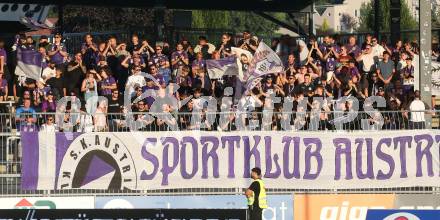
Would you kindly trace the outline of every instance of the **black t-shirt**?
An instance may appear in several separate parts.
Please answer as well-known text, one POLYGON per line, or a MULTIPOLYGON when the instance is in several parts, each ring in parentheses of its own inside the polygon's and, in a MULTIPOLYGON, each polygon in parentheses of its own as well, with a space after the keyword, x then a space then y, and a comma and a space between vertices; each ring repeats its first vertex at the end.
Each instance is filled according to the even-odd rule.
POLYGON ((237 46, 240 47, 244 44, 246 43, 247 45, 247 50, 252 53, 255 53, 255 49, 254 51, 249 45, 251 45, 255 47, 259 46, 258 45, 258 44, 255 40, 251 38, 252 39, 247 40, 249 41, 242 39, 238 42, 237 46))
POLYGON ((117 100, 113 100, 110 96, 108 99, 108 113, 120 113, 121 111, 121 106, 123 106, 123 104, 122 99, 118 98, 117 100))
POLYGON ((312 83, 311 83, 307 85, 304 83, 299 85, 301 92, 305 93, 303 94, 306 95, 310 92, 314 91, 314 87, 312 83))
MULTIPOLYGON (((229 41, 230 42, 227 42, 224 46, 224 48, 220 55, 222 56, 220 57, 225 57, 224 51, 225 52, 230 54, 231 52, 232 54, 232 47, 234 47, 233 43, 229 41)), ((220 50, 220 49, 222 45, 221 43, 217 45, 216 50, 220 50)))
POLYGON ((53 94, 57 97, 62 96, 64 96, 63 91, 64 86, 64 82, 63 77, 58 78, 54 77, 53 77, 48 80, 47 79, 47 83, 52 89, 52 91, 56 94, 53 94))
POLYGON ((143 46, 140 44, 135 44, 137 45, 132 44, 130 46, 129 44, 128 50, 132 55, 133 53, 133 51, 137 51, 141 49, 140 48, 143 46))
MULTIPOLYGON (((80 86, 80 81, 81 83, 83 76, 84 78, 84 74, 82 71, 80 67, 78 67, 71 71, 66 71, 66 72, 63 77, 65 81, 65 85, 67 89, 79 88, 80 86)), ((77 64, 78 63, 74 61, 70 63, 69 62, 69 66, 76 66, 77 64)))
POLYGON ((258 181, 254 181, 250 186, 250 187, 248 188, 254 192, 254 199, 253 208, 256 209, 254 208, 259 208, 259 200, 258 200, 260 192, 260 185, 258 181))

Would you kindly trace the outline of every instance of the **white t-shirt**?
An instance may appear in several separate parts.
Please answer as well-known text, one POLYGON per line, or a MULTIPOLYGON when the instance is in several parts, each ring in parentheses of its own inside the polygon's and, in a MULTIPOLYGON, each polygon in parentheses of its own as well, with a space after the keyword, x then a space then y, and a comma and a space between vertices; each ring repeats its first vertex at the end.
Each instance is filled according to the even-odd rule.
POLYGON ((57 130, 55 124, 47 125, 49 124, 43 124, 41 127, 40 131, 51 132, 56 132, 57 130))
POLYGON ((373 52, 372 50, 372 52, 374 55, 375 56, 381 59, 383 57, 383 53, 385 50, 381 45, 377 44, 376 46, 372 47, 373 52))
POLYGON ((374 57, 375 57, 374 53, 372 52, 368 54, 364 54, 362 55, 363 69, 364 72, 369 72, 371 71, 373 66, 375 63, 374 57))
POLYGON ((417 99, 413 101, 412 101, 409 107, 410 112, 411 110, 410 121, 415 122, 423 122, 425 121, 424 112, 420 112, 423 111, 425 111, 425 105, 421 100, 417 99))
POLYGON ((133 93, 134 91, 134 87, 136 84, 142 87, 146 85, 146 82, 144 76, 140 75, 132 75, 128 77, 127 81, 126 86, 130 86, 129 94, 133 93))

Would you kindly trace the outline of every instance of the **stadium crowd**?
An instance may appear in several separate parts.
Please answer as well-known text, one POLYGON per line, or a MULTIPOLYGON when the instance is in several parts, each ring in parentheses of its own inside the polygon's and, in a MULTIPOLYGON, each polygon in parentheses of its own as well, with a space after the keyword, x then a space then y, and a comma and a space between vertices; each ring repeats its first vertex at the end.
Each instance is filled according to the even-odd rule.
MULTIPOLYGON (((284 37, 272 41, 271 47, 283 61, 285 71, 264 76, 262 81, 250 91, 244 91, 245 84, 234 75, 225 75, 220 79, 210 79, 206 66, 206 60, 235 56, 231 47, 237 47, 255 53, 259 43, 258 38, 245 30, 242 40, 234 41, 231 34, 225 33, 218 39, 208 39, 201 35, 197 43, 183 39, 175 45, 164 43, 154 45, 136 35, 132 35, 130 42, 119 42, 114 36, 103 42, 95 42, 92 35, 86 35, 80 51, 70 55, 60 34, 56 34, 53 42, 49 42, 47 36, 41 36, 36 43, 32 37, 22 36, 12 49, 39 50, 48 66, 42 70, 40 81, 14 74, 8 70, 4 41, 0 41, 0 101, 5 101, 10 93, 15 99, 14 119, 17 129, 24 131, 49 130, 62 130, 53 123, 66 123, 69 119, 69 114, 56 121, 55 112, 60 109, 65 112, 72 111, 72 104, 57 107, 56 101, 65 96, 74 96, 82 101, 81 112, 73 126, 76 131, 108 131, 123 130, 128 127, 124 122, 125 114, 131 111, 135 121, 141 122, 137 130, 169 130, 173 124, 181 129, 237 130, 237 119, 249 126, 254 119, 257 123, 250 129, 280 130, 286 126, 301 130, 308 129, 333 130, 335 115, 331 113, 337 107, 334 101, 325 101, 322 106, 312 100, 316 97, 337 100, 344 96, 356 97, 359 101, 359 111, 363 111, 367 104, 363 101, 372 96, 383 96, 387 103, 382 106, 374 104, 374 108, 382 109, 383 125, 379 123, 380 115, 360 112, 354 121, 344 124, 344 129, 361 129, 361 120, 366 118, 370 125, 376 124, 388 129, 394 129, 423 127, 424 113, 408 113, 408 111, 425 111, 425 105, 420 100, 420 93, 414 90, 414 78, 418 71, 414 64, 418 61, 418 47, 417 43, 397 41, 393 46, 368 34, 364 42, 358 42, 355 36, 350 37, 348 44, 341 44, 335 36, 325 36, 321 43, 311 37, 307 42, 284 37), (224 117, 216 114, 211 122, 207 105, 200 101, 200 96, 211 96, 217 100, 216 111, 235 111, 246 104, 254 107, 246 117, 231 113, 224 117), (192 96, 188 102, 174 106, 166 105, 161 106, 160 112, 170 113, 176 117, 152 117, 148 115, 156 98, 163 97, 166 92, 180 101, 192 96), (83 114, 86 110, 86 100, 97 95, 107 97, 107 101, 98 101, 95 115, 83 114), (281 125, 285 115, 279 114, 287 100, 293 102, 292 115, 289 125, 281 125), (269 121, 263 119, 263 108, 272 105, 275 113, 269 121), (133 86, 128 91, 131 98, 128 110, 124 105, 124 94, 127 85, 133 86), (197 123, 190 123, 195 109, 201 120, 197 123), (230 105, 225 106, 223 100, 226 96, 232 98, 230 105), (142 73, 150 73, 156 80, 144 77, 142 73), (274 96, 281 97, 281 102, 273 104, 274 96), (233 87, 231 94, 224 95, 227 87, 233 87), (322 108, 323 112, 316 115, 310 112, 322 108), (142 93, 150 91, 150 97, 141 97, 142 93), (305 107, 299 104, 302 99, 308 102, 305 107), (173 86, 178 85, 178 91, 173 91, 173 86), (219 123, 223 120, 230 123, 219 123), (310 121, 318 121, 317 125, 310 121)), ((248 71, 251 59, 245 55, 239 55, 241 72, 248 71)), ((353 102, 347 101, 337 108, 347 113, 353 110, 353 102)), ((7 113, 13 110, 1 106, 0 112, 7 113)))

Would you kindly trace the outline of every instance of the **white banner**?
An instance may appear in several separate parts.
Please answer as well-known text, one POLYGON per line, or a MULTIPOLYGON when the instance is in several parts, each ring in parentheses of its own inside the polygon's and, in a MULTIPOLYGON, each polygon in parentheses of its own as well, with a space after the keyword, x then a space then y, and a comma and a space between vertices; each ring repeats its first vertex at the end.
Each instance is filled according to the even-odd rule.
MULTIPOLYGON (((432 61, 432 74, 431 72, 432 84, 431 82, 432 95, 440 95, 440 63, 436 61, 432 61)), ((415 85, 417 85, 417 82, 415 82, 415 85)))
POLYGON ((439 148, 440 136, 439 131, 429 130, 417 131, 393 131, 336 133, 314 132, 230 132, 145 132, 73 134, 67 136, 63 133, 52 134, 53 138, 48 138, 47 134, 23 134, 22 140, 24 145, 23 160, 23 176, 22 181, 24 189, 69 189, 73 188, 96 189, 121 188, 136 189, 193 188, 236 188, 247 187, 251 182, 249 170, 256 166, 262 167, 262 172, 267 188, 300 189, 327 189, 370 188, 423 186, 440 186, 439 148), (35 158, 51 161, 49 165, 56 167, 49 172, 35 158), (44 148, 52 148, 55 140, 56 150, 48 150, 44 148))

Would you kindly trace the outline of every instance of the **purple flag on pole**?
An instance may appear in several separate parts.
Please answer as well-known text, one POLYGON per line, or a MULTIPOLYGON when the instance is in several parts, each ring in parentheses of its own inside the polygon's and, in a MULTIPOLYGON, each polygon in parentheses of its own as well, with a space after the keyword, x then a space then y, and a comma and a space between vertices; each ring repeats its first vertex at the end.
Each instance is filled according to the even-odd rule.
POLYGON ((29 78, 31 78, 35 80, 39 80, 41 77, 42 68, 43 70, 47 65, 42 54, 35 50, 26 48, 18 44, 17 49, 17 65, 16 69, 15 74, 19 76, 25 76, 29 78))
POLYGON ((223 75, 236 75, 238 74, 238 70, 236 62, 236 58, 235 56, 232 56, 224 58, 217 60, 206 60, 206 62, 208 73, 210 79, 218 79, 222 78, 223 75))

